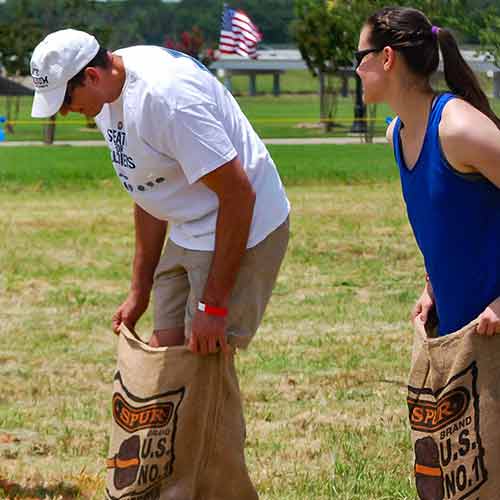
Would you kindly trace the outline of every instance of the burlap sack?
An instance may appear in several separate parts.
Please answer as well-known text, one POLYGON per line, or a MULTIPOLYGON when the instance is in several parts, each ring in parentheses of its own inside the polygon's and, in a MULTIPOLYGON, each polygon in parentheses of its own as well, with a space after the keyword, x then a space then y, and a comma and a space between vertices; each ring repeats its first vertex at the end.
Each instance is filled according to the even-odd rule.
POLYGON ((248 476, 244 455, 245 427, 233 355, 216 354, 204 357, 192 354, 185 346, 170 348, 151 348, 122 325, 118 349, 118 364, 113 387, 113 423, 107 473, 106 498, 112 500, 253 500, 259 498, 248 476))
POLYGON ((431 338, 427 333, 422 322, 417 320, 408 390, 408 406, 415 460, 414 465, 417 492, 421 500, 451 500, 468 499, 495 500, 500 498, 500 336, 488 337, 475 334, 476 320, 459 331, 443 337, 431 338))

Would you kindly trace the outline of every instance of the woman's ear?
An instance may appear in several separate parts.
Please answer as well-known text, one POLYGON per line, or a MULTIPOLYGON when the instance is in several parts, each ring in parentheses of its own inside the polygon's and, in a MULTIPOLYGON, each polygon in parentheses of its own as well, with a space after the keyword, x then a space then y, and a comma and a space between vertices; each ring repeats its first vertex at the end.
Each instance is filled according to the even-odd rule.
POLYGON ((392 47, 388 46, 386 46, 383 50, 383 67, 386 72, 391 70, 394 66, 396 58, 396 52, 392 47))

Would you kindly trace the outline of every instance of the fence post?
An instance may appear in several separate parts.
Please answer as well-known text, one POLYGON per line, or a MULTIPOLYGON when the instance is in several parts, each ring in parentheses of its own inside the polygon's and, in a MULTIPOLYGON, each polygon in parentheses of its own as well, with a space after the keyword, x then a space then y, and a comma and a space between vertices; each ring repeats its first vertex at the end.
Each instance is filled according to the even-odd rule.
POLYGON ((256 75, 255 73, 251 72, 249 75, 249 94, 250 96, 254 96, 257 94, 256 75))
POLYGON ((50 122, 45 125, 44 124, 43 142, 48 145, 49 145, 53 144, 55 136, 56 119, 56 115, 52 115, 48 120, 50 122))
POLYGON ((278 96, 280 95, 280 74, 279 72, 275 72, 274 74, 273 72, 273 95, 277 97, 278 96))
POLYGON ((493 96, 496 98, 500 98, 500 71, 496 71, 494 72, 493 81, 493 96))
POLYGON ((325 78, 325 74, 320 70, 318 74, 319 86, 320 108, 320 122, 326 131, 326 120, 327 116, 326 105, 326 91, 325 78))

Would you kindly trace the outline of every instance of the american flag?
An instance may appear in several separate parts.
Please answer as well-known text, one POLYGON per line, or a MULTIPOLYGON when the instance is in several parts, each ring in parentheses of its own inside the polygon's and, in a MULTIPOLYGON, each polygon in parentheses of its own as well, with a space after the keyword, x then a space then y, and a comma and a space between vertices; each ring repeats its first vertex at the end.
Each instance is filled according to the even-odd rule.
POLYGON ((255 58, 256 54, 257 43, 262 40, 262 35, 257 27, 243 11, 230 8, 224 4, 222 19, 222 24, 220 36, 219 50, 223 54, 237 54, 241 56, 255 58))

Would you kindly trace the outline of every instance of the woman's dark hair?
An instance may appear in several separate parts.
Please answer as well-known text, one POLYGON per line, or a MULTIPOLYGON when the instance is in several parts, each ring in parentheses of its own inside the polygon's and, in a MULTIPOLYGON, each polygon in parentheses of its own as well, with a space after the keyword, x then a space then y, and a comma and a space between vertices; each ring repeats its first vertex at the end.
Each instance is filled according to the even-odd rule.
POLYGON ((439 63, 439 48, 442 55, 445 80, 450 90, 455 94, 461 97, 487 116, 500 128, 500 120, 493 111, 487 97, 483 91, 474 73, 462 57, 455 39, 449 30, 442 28, 434 28, 429 20, 421 11, 412 8, 396 7, 387 7, 378 11, 369 17, 366 23, 371 29, 370 40, 374 47, 379 48, 390 46, 401 52, 410 71, 419 76, 428 78, 437 70, 439 63))
POLYGON ((68 81, 68 88, 74 88, 83 84, 85 77, 85 69, 89 67, 98 67, 105 68, 109 67, 110 63, 107 49, 100 47, 97 53, 92 60, 73 77, 68 81))

